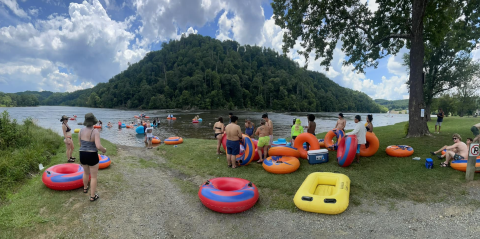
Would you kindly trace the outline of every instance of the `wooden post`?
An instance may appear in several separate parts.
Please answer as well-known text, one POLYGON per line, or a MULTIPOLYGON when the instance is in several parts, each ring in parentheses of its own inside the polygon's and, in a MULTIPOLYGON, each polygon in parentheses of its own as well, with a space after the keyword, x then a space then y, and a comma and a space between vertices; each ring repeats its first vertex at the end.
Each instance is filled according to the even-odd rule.
POLYGON ((478 168, 476 168, 476 157, 479 156, 479 143, 471 143, 470 145, 468 157, 466 173, 466 181, 468 182, 473 180, 474 178, 475 171, 480 169, 480 167, 478 168))

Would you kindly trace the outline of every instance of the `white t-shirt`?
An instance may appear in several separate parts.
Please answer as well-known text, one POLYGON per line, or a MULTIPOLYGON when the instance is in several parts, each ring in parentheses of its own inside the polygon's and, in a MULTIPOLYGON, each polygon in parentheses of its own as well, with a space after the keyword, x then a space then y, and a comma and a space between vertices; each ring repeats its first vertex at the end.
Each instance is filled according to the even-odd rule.
POLYGON ((153 137, 153 128, 151 127, 147 127, 145 132, 147 133, 147 137, 153 137))
POLYGON ((346 133, 346 135, 356 135, 358 144, 365 144, 366 142, 366 129, 364 125, 360 122, 357 122, 355 128, 352 132, 346 133))

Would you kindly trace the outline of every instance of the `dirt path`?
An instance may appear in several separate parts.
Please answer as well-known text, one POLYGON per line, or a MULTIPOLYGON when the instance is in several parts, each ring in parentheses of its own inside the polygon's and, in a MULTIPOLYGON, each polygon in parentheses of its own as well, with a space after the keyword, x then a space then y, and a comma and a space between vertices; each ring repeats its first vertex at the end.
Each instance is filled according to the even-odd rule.
MULTIPOLYGON (((361 206, 352 206, 340 215, 324 215, 299 211, 293 212, 282 210, 262 210, 255 207, 243 213, 232 215, 216 213, 203 206, 195 195, 181 191, 178 180, 188 180, 199 184, 206 179, 200 178, 188 178, 171 171, 162 165, 165 161, 148 149, 120 146, 118 156, 114 157, 112 166, 107 170, 101 171, 99 185, 100 200, 92 204, 81 217, 77 228, 72 228, 66 238, 313 238, 464 238, 480 238, 480 210, 473 206, 451 206, 447 204, 414 204, 410 202, 384 203, 380 205, 374 202, 363 202, 361 206), (113 178, 117 177, 118 181, 108 182, 102 181, 102 177, 113 178)), ((480 200, 478 190, 480 184, 478 180, 471 185, 476 189, 469 194, 480 200)))

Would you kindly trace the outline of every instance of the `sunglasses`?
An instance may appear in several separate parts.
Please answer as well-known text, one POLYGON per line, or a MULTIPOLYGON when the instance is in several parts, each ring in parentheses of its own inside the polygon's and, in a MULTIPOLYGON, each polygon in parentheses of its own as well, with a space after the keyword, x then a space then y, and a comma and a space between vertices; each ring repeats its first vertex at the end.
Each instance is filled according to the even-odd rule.
POLYGON ((458 139, 454 137, 455 138, 451 138, 454 140, 458 139))

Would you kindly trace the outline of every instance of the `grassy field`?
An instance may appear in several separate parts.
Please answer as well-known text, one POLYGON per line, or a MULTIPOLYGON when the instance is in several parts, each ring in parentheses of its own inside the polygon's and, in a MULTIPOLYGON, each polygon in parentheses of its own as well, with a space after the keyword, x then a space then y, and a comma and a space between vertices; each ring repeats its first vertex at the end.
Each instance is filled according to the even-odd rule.
MULTIPOLYGON (((0 206, 0 238, 21 238, 28 237, 33 238, 40 232, 44 233, 49 231, 54 234, 54 226, 68 227, 81 217, 81 213, 84 208, 83 204, 88 203, 88 197, 81 193, 82 189, 67 191, 57 191, 47 188, 43 183, 41 179, 43 171, 40 173, 32 174, 30 180, 26 180, 21 186, 15 187, 16 191, 10 191, 0 206), (80 202, 77 195, 84 196, 80 202)), ((59 147, 52 156, 47 164, 44 164, 45 169, 56 164, 66 163, 65 146, 62 142, 59 147)), ((102 139, 102 145, 107 148, 107 155, 116 155, 117 150, 115 145, 107 141, 102 139)), ((79 163, 78 147, 78 137, 75 133, 72 138, 75 146, 74 157, 78 158, 75 163, 79 163)), ((102 180, 116 180, 115 178, 109 179, 102 178, 102 180)), ((60 143, 63 140, 59 137, 60 143)))
MULTIPOLYGON (((309 165, 307 161, 302 159, 300 168, 294 173, 283 175, 272 174, 265 171, 261 164, 254 163, 234 170, 227 167, 225 155, 215 155, 216 140, 186 139, 183 144, 174 147, 167 145, 163 145, 158 148, 160 155, 167 158, 167 166, 188 175, 199 175, 206 178, 211 177, 238 177, 250 180, 259 188, 262 206, 268 208, 294 209, 293 196, 306 177, 313 172, 338 172, 348 175, 351 180, 351 203, 357 205, 365 201, 373 200, 377 201, 400 200, 409 200, 417 202, 437 202, 464 196, 468 193, 465 181, 465 173, 448 168, 439 167, 441 160, 434 158, 434 167, 431 171, 425 168, 425 158, 432 158, 429 152, 434 151, 445 145, 452 145, 452 133, 459 133, 465 142, 467 137, 472 137, 470 127, 480 119, 470 118, 448 117, 444 121, 441 133, 419 138, 405 138, 404 127, 405 123, 399 123, 391 126, 381 127, 376 127, 374 131, 380 141, 380 148, 374 156, 367 158, 361 158, 361 163, 344 168, 339 167, 336 161, 336 152, 329 152, 329 163, 309 165), (385 152, 386 146, 400 144, 413 146, 415 152, 411 157, 401 158, 390 157, 385 152), (421 161, 411 160, 416 156, 420 157, 421 161)), ((435 122, 429 122, 429 128, 433 133, 435 122)), ((323 139, 325 133, 316 136, 323 139)), ((191 186, 198 188, 198 184, 191 186)))

